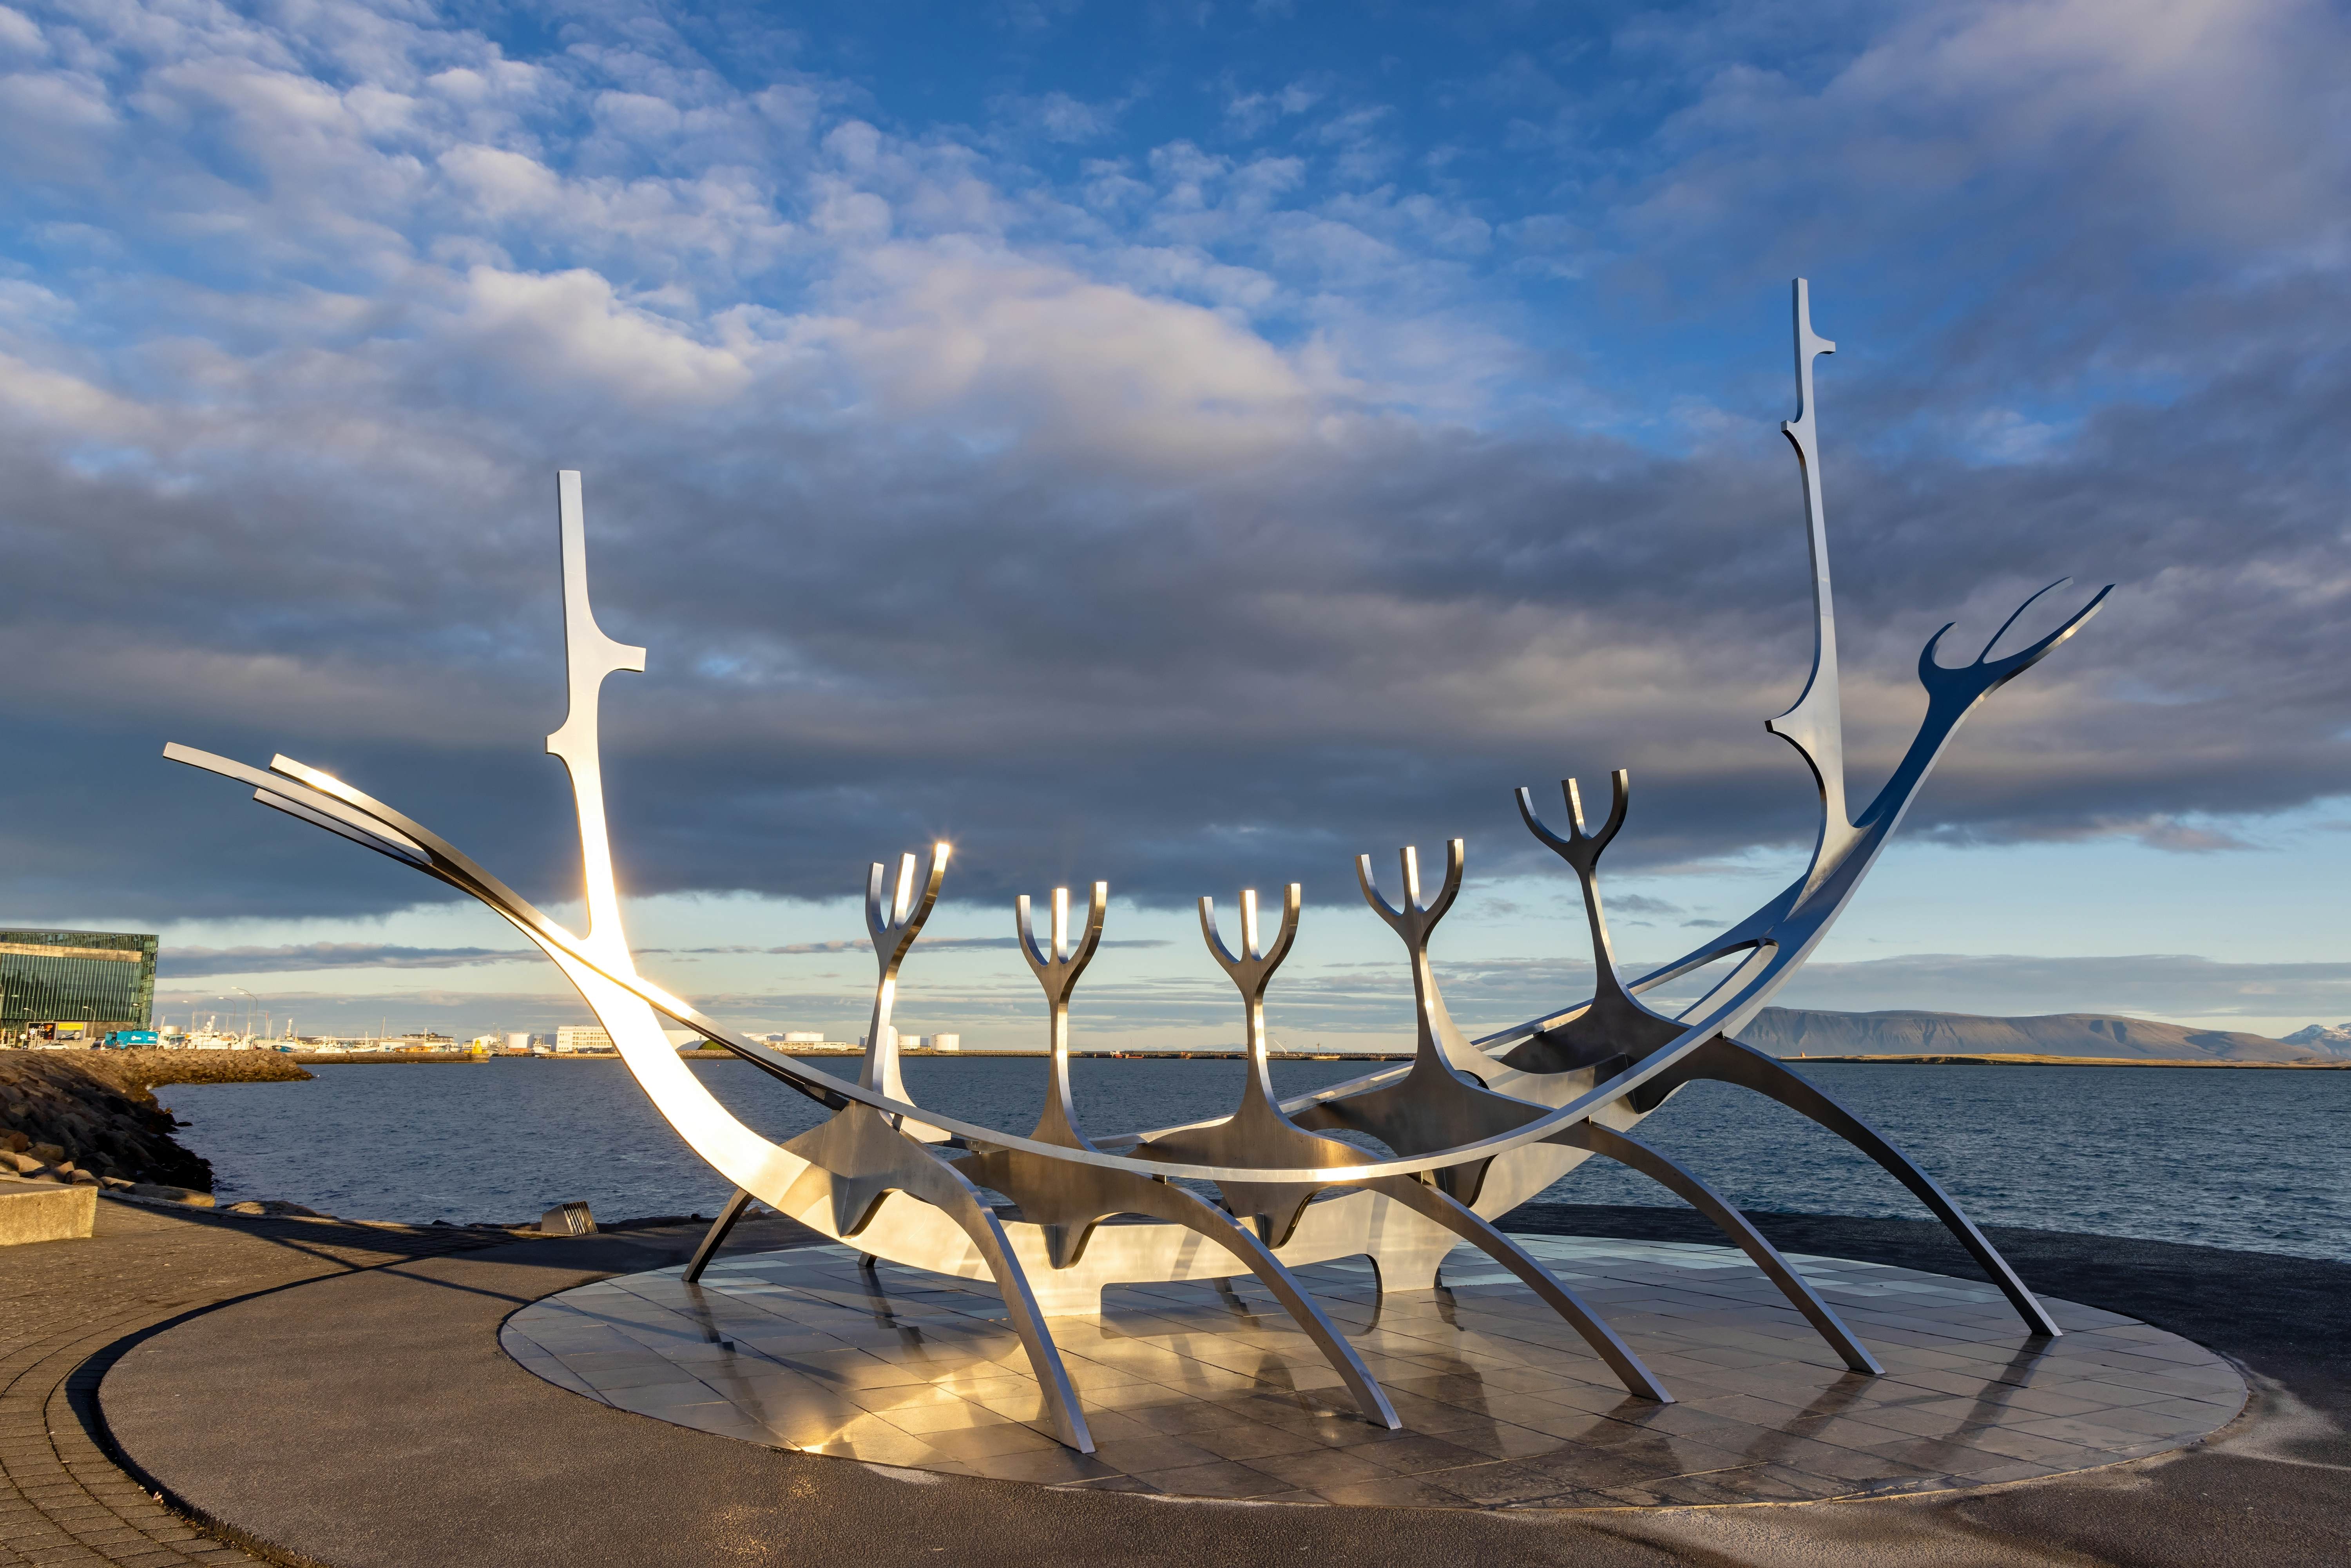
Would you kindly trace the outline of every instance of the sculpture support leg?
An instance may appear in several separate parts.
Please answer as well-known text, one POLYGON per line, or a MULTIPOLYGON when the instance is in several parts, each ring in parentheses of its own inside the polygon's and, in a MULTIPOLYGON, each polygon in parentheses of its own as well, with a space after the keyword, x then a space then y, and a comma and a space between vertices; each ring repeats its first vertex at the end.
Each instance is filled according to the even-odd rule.
POLYGON ((1359 1354, 1249 1226, 1171 1183, 1123 1173, 1081 1169, 1024 1155, 998 1152, 973 1155, 958 1167, 967 1176, 1011 1197, 1047 1237, 1050 1254, 1056 1269, 1075 1265, 1093 1240, 1101 1219, 1127 1213, 1182 1227, 1218 1245, 1242 1262, 1272 1293, 1341 1376, 1365 1418, 1392 1431, 1401 1425, 1393 1406, 1359 1354))
POLYGON ((1021 1267, 993 1212, 967 1194, 961 1204, 941 1205, 970 1236, 994 1276, 1013 1326, 1024 1346, 1060 1441, 1081 1454, 1096 1451, 1077 1396, 1021 1267))
POLYGON ((1968 1250, 2014 1306, 2032 1334, 2056 1338, 2063 1332, 1998 1251, 1944 1190, 1890 1142, 1835 1100, 1771 1056, 1719 1036, 1692 1054, 1672 1075, 1675 1082, 1714 1078, 1770 1097, 1844 1139, 1908 1188, 1968 1250))
MULTIPOLYGON (((830 1197, 834 1233, 846 1241, 865 1227, 892 1190, 929 1204, 951 1218, 971 1240, 1000 1291, 1012 1327, 1023 1344, 1060 1441, 1081 1453, 1093 1453, 1095 1447, 1077 1396, 1019 1261, 993 1211, 981 1203, 974 1186, 925 1145, 897 1129, 870 1106, 853 1105, 784 1146, 810 1164, 799 1182, 822 1184, 830 1197)), ((803 1212, 788 1192, 786 1212, 803 1212)))
POLYGON ((1394 1431, 1402 1425, 1386 1396, 1357 1352, 1252 1230, 1185 1190, 1159 1183, 1139 1183, 1165 1195, 1154 1208, 1135 1210, 1183 1225, 1226 1248, 1248 1266, 1255 1277, 1267 1287, 1340 1375, 1365 1418, 1394 1431))
POLYGON ((1409 1176, 1393 1176, 1360 1184, 1446 1226, 1502 1264, 1566 1320, 1610 1367, 1631 1394, 1663 1404, 1674 1403, 1673 1397, 1629 1346, 1585 1303, 1507 1235, 1442 1191, 1409 1176))
POLYGON ((1882 1375, 1884 1368, 1769 1240, 1757 1231, 1746 1217, 1691 1172, 1651 1146, 1609 1128, 1586 1122, 1554 1140, 1604 1156, 1656 1181, 1709 1218, 1765 1273, 1852 1371, 1872 1375, 1882 1375))
POLYGON ((697 1247, 683 1275, 684 1281, 690 1284, 697 1281, 752 1200, 751 1193, 738 1187, 728 1199, 697 1247))

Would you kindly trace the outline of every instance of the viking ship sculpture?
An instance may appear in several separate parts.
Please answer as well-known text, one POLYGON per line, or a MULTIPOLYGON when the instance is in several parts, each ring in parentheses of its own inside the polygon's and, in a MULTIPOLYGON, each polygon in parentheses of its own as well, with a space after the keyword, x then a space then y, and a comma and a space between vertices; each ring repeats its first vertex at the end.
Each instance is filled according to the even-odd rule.
POLYGON ((174 744, 165 756, 254 787, 256 800, 398 861, 486 904, 549 956, 600 1018, 639 1084, 691 1148, 737 1189, 686 1270, 695 1280, 752 1200, 880 1260, 995 1285, 1033 1368, 1050 1426, 1071 1448, 1092 1451, 1084 1411, 1055 1347, 1050 1318, 1098 1310, 1105 1285, 1255 1277, 1336 1370, 1364 1419, 1393 1429, 1399 1420, 1362 1358, 1297 1281, 1302 1265, 1366 1256, 1384 1292, 1429 1291, 1447 1253, 1466 1243, 1507 1270, 1573 1328, 1636 1399, 1670 1401, 1668 1389, 1593 1309, 1496 1226, 1496 1220, 1595 1155, 1642 1173, 1704 1213, 1771 1278, 1850 1369, 1876 1374, 1872 1354, 1747 1219, 1698 1176, 1633 1134, 1639 1123, 1692 1081, 1724 1081, 1781 1103, 1844 1139, 1903 1183, 1967 1247, 2037 1336, 2060 1331, 2004 1260, 1935 1181, 1829 1094, 1736 1037, 1811 953, 1855 894, 1960 722, 1990 693, 2040 661, 2096 611, 2109 588, 2029 647, 1991 657, 2016 614, 1970 664, 1939 663, 1943 627, 1919 655, 1928 708, 1904 758, 1857 817, 1847 807, 1836 651, 1816 432, 1813 361, 1834 346, 1813 333, 1804 280, 1793 286, 1798 418, 1782 425, 1801 468, 1813 572, 1815 658, 1802 695, 1770 726, 1802 756, 1819 788, 1822 823, 1804 873, 1750 915, 1679 959, 1627 982, 1615 972, 1596 877, 1628 809, 1628 775, 1614 773, 1606 821, 1590 829, 1575 779, 1565 781, 1563 831, 1547 823, 1525 789, 1517 800, 1528 829, 1565 861, 1580 883, 1597 975, 1591 998, 1473 1041, 1450 1019, 1427 954, 1431 936, 1460 892, 1465 846, 1452 840, 1432 895, 1414 848, 1403 849, 1396 903, 1381 892, 1368 855, 1356 864, 1364 896, 1403 942, 1413 976, 1418 1028, 1411 1061, 1285 1102, 1270 1076, 1264 999, 1299 928, 1300 886, 1286 887, 1278 921, 1261 915, 1254 889, 1239 894, 1237 946, 1228 946, 1212 901, 1199 901, 1206 945, 1240 993, 1247 1065, 1239 1107, 1224 1119, 1108 1136, 1081 1128, 1069 1086, 1070 997, 1102 940, 1109 889, 1098 882, 1074 927, 1068 889, 1055 890, 1041 941, 1025 896, 1015 912, 1019 949, 1045 992, 1050 1054, 1045 1110, 1026 1137, 913 1103, 890 1022, 899 971, 942 890, 949 847, 936 844, 918 882, 914 855, 870 869, 866 916, 879 970, 863 1059, 853 1082, 745 1039, 641 975, 624 932, 608 840, 599 749, 600 689, 610 673, 643 670, 644 652, 607 638, 590 610, 580 475, 558 476, 569 713, 546 746, 569 769, 583 857, 587 929, 566 930, 433 831, 340 779, 281 755, 266 770, 174 744), (664 1019, 695 1030, 830 1111, 818 1127, 779 1145, 741 1122, 703 1086, 664 1034, 664 1019), (1643 997, 1724 959, 1730 970, 1695 1004, 1669 1016, 1643 997), (1376 1139, 1385 1155, 1332 1134, 1376 1139))

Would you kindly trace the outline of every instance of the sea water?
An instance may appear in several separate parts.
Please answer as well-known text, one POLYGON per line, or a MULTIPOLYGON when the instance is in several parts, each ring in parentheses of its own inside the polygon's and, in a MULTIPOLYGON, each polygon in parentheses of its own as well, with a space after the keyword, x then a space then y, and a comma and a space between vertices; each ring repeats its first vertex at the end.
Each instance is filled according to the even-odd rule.
MULTIPOLYGON (((2351 1071, 1812 1064, 1798 1069, 1900 1145, 1980 1221, 2351 1260, 2351 1071)), ((158 1095, 189 1124, 180 1140, 214 1163, 220 1202, 280 1197, 353 1219, 522 1221, 563 1200, 586 1200, 600 1218, 715 1212, 730 1189, 663 1123, 618 1060, 495 1059, 485 1063, 328 1065, 309 1082, 164 1087, 158 1095)), ((1693 1084, 1642 1125, 1639 1133, 1749 1210, 1924 1217, 1907 1192, 1843 1143, 1777 1104, 1725 1085, 1693 1084)), ((1081 1122, 1096 1134, 1220 1115, 1235 1103, 1243 1067, 1238 1061, 1080 1059, 1071 1067, 1081 1122)), ((1041 1105, 1045 1063, 1041 1060, 918 1057, 904 1062, 911 1094, 969 1121, 1025 1134, 1041 1105)), ((816 1124, 820 1107, 746 1063, 709 1061, 691 1070, 744 1120, 778 1141, 816 1124)), ((1677 1206, 1646 1179, 1593 1159, 1543 1196, 1570 1202, 1677 1206)), ((1363 1062, 1280 1061, 1274 1067, 1278 1092, 1293 1095, 1374 1070, 1363 1062)))

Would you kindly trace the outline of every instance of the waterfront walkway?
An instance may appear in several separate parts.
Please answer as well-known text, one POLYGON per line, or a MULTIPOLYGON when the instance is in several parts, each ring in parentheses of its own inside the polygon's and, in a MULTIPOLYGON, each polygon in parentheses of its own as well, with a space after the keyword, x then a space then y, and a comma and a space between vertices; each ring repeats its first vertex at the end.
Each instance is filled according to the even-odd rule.
POLYGON ((145 1334, 219 1304, 303 1282, 511 1238, 443 1228, 382 1228, 286 1219, 249 1220, 105 1202, 92 1239, 19 1246, 0 1253, 0 1564, 73 1565, 111 1563, 245 1563, 256 1559, 200 1531, 130 1478, 111 1459, 94 1399, 99 1381, 120 1353, 145 1334))
MULTIPOLYGON (((1807 1564, 2302 1564, 2351 1561, 2350 1265, 2048 1233, 2003 1230, 1997 1239, 2039 1289, 2142 1318, 2230 1355, 2255 1392, 2244 1417, 2188 1450, 2051 1480, 1922 1497, 1786 1506, 1506 1511, 1285 1506, 1055 1490, 777 1451, 619 1412, 538 1380, 497 1352, 497 1326, 519 1306, 588 1280, 677 1261, 693 1240, 690 1228, 516 1242, 502 1235, 143 1211, 107 1204, 95 1240, 19 1247, 1 1254, 0 1563, 237 1562, 260 1544, 269 1559, 335 1564, 844 1563, 1246 1563, 1342 1557, 1353 1567, 1391 1563, 1807 1564), (112 1462, 109 1413, 137 1435, 130 1460, 162 1470, 176 1512, 112 1462)), ((1766 1217, 1761 1223, 1784 1249, 1965 1274, 1966 1261, 1928 1227, 1903 1222, 1766 1217)), ((1531 1209, 1512 1216, 1512 1227, 1705 1242, 1703 1223, 1670 1211, 1531 1209)))

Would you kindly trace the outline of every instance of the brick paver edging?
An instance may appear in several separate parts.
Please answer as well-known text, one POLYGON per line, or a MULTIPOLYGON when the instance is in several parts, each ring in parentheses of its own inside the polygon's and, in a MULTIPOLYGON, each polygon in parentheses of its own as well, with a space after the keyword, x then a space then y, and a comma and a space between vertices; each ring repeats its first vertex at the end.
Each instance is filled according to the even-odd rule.
POLYGON ((514 1241, 511 1233, 279 1218, 253 1218, 106 1202, 90 1239, 27 1244, 0 1252, 0 1568, 82 1568, 86 1565, 252 1563, 260 1560, 230 1542, 234 1532, 202 1528, 121 1468, 97 1409, 98 1384, 117 1358, 147 1337, 217 1306, 336 1274, 378 1268, 423 1257, 514 1241))

